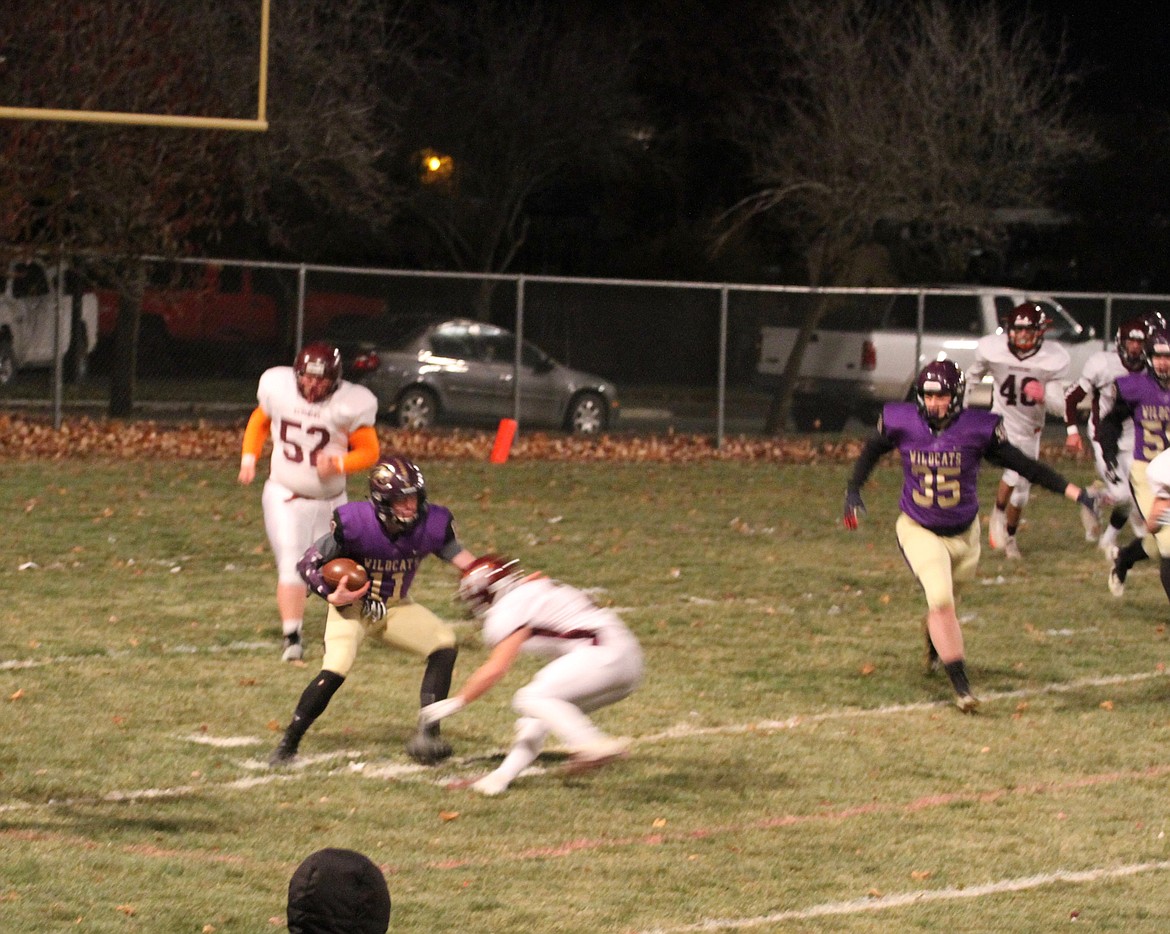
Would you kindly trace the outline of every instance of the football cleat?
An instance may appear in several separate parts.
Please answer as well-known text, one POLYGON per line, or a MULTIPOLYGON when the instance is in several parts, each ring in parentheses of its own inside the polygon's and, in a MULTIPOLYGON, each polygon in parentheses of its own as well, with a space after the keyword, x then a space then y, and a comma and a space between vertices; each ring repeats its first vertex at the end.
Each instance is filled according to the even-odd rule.
POLYGON ((1000 550, 1004 548, 1007 540, 1006 512, 995 507, 990 516, 988 537, 989 545, 993 550, 1000 550))
POLYGON ((1125 590, 1125 580, 1118 572, 1115 561, 1113 566, 1110 571, 1108 581, 1109 592, 1116 598, 1123 598, 1125 590))
POLYGON ((955 704, 960 711, 965 714, 976 712, 981 702, 972 694, 968 692, 956 695, 955 704))
POLYGON ((410 738, 404 747, 409 757, 423 765, 434 765, 450 757, 453 751, 450 743, 438 735, 434 735, 421 730, 410 738))
POLYGON ((291 736, 286 732, 281 741, 269 758, 268 763, 271 768, 278 768, 287 765, 296 758, 299 741, 291 736))
POLYGON ((299 661, 303 659, 304 655, 303 643, 298 632, 283 637, 283 649, 281 659, 284 662, 299 661))
POLYGON ((626 738, 612 738, 608 737, 575 751, 564 768, 567 774, 578 774, 596 769, 617 760, 625 758, 629 755, 630 740, 626 738))
POLYGON ((1016 560, 1020 560, 1022 556, 1016 540, 1016 536, 1008 536, 1004 544, 1004 554, 1007 559, 1016 560))

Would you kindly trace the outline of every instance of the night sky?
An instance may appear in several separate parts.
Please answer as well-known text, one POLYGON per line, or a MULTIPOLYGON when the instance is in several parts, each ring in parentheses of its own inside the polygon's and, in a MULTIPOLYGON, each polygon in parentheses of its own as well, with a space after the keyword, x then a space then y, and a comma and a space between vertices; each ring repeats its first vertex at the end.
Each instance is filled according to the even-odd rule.
POLYGON ((1104 111, 1127 109, 1168 109, 1167 81, 1170 77, 1170 13, 1159 4, 1066 3, 1059 0, 1031 3, 1031 9, 1045 18, 1050 32, 1057 35, 1061 21, 1067 23, 1070 61, 1085 75, 1084 102, 1104 111))

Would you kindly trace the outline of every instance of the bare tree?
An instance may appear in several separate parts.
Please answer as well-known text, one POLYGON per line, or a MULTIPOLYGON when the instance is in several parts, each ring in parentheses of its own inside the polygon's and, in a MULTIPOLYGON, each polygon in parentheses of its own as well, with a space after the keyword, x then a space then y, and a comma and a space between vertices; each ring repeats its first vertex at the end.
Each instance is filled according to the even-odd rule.
MULTIPOLYGON (((269 56, 267 132, 240 141, 234 179, 245 220, 259 228, 271 244, 303 255, 321 255, 348 230, 370 231, 385 226, 399 208, 403 193, 385 169, 386 154, 396 149, 401 132, 400 121, 416 82, 414 5, 410 0, 284 0, 273 5, 269 56)), ((203 0, 197 15, 202 33, 217 46, 217 88, 242 109, 255 100, 257 79, 255 37, 259 34, 258 4, 251 0, 203 0)))
MULTIPOLYGON (((581 13, 578 20, 569 7, 543 2, 522 5, 506 0, 479 0, 469 12, 464 4, 437 5, 434 29, 428 38, 425 77, 408 118, 409 134, 399 159, 415 192, 409 203, 411 214, 428 228, 454 269, 497 273, 508 269, 528 236, 530 197, 573 169, 603 174, 620 171, 634 143, 632 131, 636 104, 629 82, 634 40, 613 19, 581 13), (429 176, 422 162, 433 155, 437 172, 429 176)), ((485 291, 480 314, 487 313, 485 291)))
MULTIPOLYGON (((0 238, 9 251, 49 250, 61 256, 87 255, 122 287, 111 376, 110 414, 125 415, 133 408, 137 335, 144 271, 136 256, 175 251, 199 229, 216 224, 223 204, 220 185, 227 150, 225 134, 169 129, 93 125, 44 121, 10 121, 1 128, 6 158, 0 166, 0 196, 17 207, 5 216, 0 238)), ((168 4, 153 0, 137 4, 80 3, 64 8, 31 0, 9 0, 0 29, 0 47, 6 51, 0 74, 0 94, 7 103, 33 107, 167 114, 218 114, 223 102, 209 93, 212 61, 190 53, 190 39, 168 4)))
MULTIPOLYGON (((1038 21, 1026 15, 1018 22, 1006 23, 991 3, 975 6, 924 0, 892 7, 869 0, 833 0, 817 4, 786 0, 769 22, 775 57, 759 64, 755 99, 735 123, 736 137, 751 154, 756 191, 730 211, 720 244, 736 234, 747 222, 764 217, 785 227, 804 258, 809 285, 851 285, 850 268, 859 250, 872 243, 878 224, 896 224, 947 256, 963 255, 971 245, 997 233, 996 208, 1046 206, 1060 171, 1095 152, 1091 136, 1075 127, 1068 112, 1071 75, 1065 69, 1062 51, 1046 49, 1038 21)), ((827 305, 816 303, 804 321, 767 418, 767 431, 783 431, 805 348, 827 305)))
MULTIPOLYGON (((138 334, 146 271, 136 259, 144 254, 173 255, 213 241, 218 231, 243 216, 265 231, 272 243, 289 246, 322 241, 305 233, 327 217, 341 229, 384 224, 397 198, 379 161, 396 140, 395 116, 404 104, 383 94, 386 82, 408 85, 412 67, 400 13, 409 7, 366 0, 290 0, 275 7, 271 31, 267 134, 11 121, 0 126, 0 243, 22 252, 45 250, 102 257, 103 271, 121 295, 111 374, 110 414, 123 415, 133 410, 138 334)), ((64 8, 31 0, 10 0, 0 17, 0 100, 21 106, 214 116, 255 116, 259 72, 259 5, 251 0, 174 4, 151 0, 138 4, 80 3, 64 8)))

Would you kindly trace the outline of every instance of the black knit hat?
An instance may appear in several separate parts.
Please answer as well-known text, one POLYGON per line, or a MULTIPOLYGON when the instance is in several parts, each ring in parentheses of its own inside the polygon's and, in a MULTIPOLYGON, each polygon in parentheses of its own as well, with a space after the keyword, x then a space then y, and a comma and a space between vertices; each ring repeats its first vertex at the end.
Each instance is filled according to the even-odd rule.
POLYGON ((288 891, 287 917, 289 934, 386 934, 391 914, 391 899, 384 876, 372 861, 360 853, 346 849, 326 848, 313 853, 302 862, 291 878, 288 891))

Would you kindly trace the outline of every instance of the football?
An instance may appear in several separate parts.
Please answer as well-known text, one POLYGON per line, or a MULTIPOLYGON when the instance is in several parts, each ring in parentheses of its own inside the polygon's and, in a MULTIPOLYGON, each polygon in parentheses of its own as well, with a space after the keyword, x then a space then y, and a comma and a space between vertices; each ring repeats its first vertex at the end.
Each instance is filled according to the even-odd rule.
POLYGON ((369 579, 368 573, 363 566, 348 558, 337 558, 326 563, 321 569, 322 576, 327 584, 332 588, 336 588, 340 583, 342 579, 348 577, 347 587, 351 590, 360 589, 369 579))

